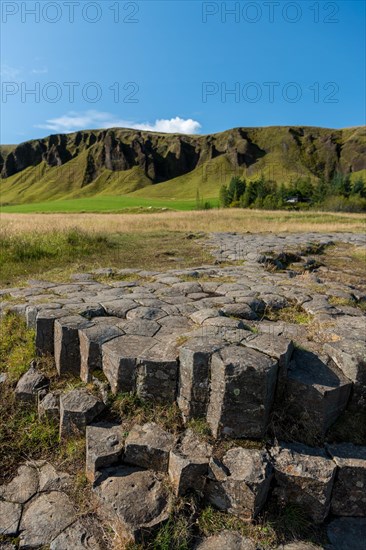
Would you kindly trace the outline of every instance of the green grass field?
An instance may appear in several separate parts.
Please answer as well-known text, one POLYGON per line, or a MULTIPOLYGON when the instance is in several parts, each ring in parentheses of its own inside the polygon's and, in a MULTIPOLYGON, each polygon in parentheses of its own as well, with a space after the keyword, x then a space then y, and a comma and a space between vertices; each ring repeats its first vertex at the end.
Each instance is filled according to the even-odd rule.
MULTIPOLYGON (((186 200, 180 199, 162 199, 158 198, 154 199, 128 195, 121 195, 119 196, 102 196, 67 200, 47 201, 36 203, 14 205, 1 207, 0 212, 9 213, 33 213, 80 212, 117 212, 121 211, 125 212, 129 210, 138 211, 153 211, 160 210, 164 208, 184 211, 193 210, 197 207, 197 203, 195 199, 190 199, 186 200)), ((209 199, 211 206, 218 206, 218 199, 209 199)))

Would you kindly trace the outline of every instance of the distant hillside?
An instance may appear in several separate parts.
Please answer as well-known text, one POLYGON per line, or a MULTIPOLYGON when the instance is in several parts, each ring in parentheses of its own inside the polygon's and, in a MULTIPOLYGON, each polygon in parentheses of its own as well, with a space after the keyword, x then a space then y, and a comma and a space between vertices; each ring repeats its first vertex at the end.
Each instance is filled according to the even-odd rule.
POLYGON ((356 173, 366 169, 366 127, 358 127, 339 130, 310 127, 266 127, 261 128, 238 128, 211 135, 185 135, 157 133, 118 128, 114 129, 83 131, 70 134, 60 134, 15 145, 0 146, 0 166, 2 179, 0 183, 1 203, 26 203, 38 201, 112 195, 131 194, 135 196, 158 198, 195 198, 197 193, 204 198, 217 197, 220 186, 236 175, 252 179, 262 174, 275 181, 287 183, 300 176, 309 177, 315 182, 324 176, 328 178, 338 171, 344 173, 356 173))

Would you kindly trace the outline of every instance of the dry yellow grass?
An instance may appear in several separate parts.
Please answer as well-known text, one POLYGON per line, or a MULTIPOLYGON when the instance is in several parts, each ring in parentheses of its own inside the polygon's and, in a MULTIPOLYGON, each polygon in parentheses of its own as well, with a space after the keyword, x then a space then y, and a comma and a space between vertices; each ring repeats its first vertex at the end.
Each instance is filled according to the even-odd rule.
POLYGON ((222 231, 235 232, 300 232, 304 231, 327 232, 341 231, 362 232, 366 230, 366 216, 362 214, 315 212, 295 212, 230 209, 220 210, 216 209, 207 211, 169 212, 145 214, 34 214, 0 214, 0 229, 8 234, 35 233, 43 233, 53 231, 59 231, 76 227, 87 231, 96 232, 150 233, 155 231, 210 232, 222 231))

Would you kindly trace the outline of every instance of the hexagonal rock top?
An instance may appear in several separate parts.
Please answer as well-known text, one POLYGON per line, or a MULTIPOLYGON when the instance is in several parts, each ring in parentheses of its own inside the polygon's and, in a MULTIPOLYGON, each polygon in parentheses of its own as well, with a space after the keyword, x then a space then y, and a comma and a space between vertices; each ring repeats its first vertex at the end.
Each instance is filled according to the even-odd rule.
POLYGON ((56 491, 51 491, 53 492, 40 494, 27 505, 23 514, 20 525, 20 548, 36 548, 48 544, 75 521, 76 517, 76 512, 69 498, 66 494, 56 491))
POLYGON ((18 532, 20 519, 22 514, 22 508, 21 504, 10 502, 0 500, 0 535, 16 536, 18 532))
POLYGON ((256 545, 249 539, 244 537, 238 533, 234 531, 224 530, 218 534, 211 536, 207 538, 198 545, 195 550, 256 550, 256 545))
POLYGON ((338 469, 332 494, 331 507, 332 513, 339 516, 359 516, 366 517, 366 447, 356 446, 349 443, 328 445, 327 450, 337 465, 338 469))
POLYGON ((272 476, 272 466, 267 452, 263 450, 247 449, 240 447, 235 447, 227 452, 221 461, 213 458, 210 462, 208 477, 205 493, 210 503, 219 509, 236 515, 244 520, 251 520, 260 512, 266 501, 272 476))
POLYGON ((50 545, 50 550, 100 550, 101 547, 94 536, 88 532, 79 520, 78 520, 54 539, 50 545))
POLYGON ((284 444, 272 452, 276 482, 275 495, 285 502, 299 504, 315 523, 322 523, 327 516, 330 508, 331 495, 337 466, 326 454, 324 450, 299 444, 284 444))
POLYGON ((211 361, 211 392, 207 415, 207 421, 215 437, 227 436, 235 438, 261 438, 265 433, 271 408, 274 398, 278 366, 277 361, 260 352, 240 346, 231 345, 224 348, 220 351, 213 354, 211 361))
POLYGON ((102 478, 98 479, 95 491, 100 504, 97 512, 111 522, 118 534, 124 539, 128 536, 136 541, 140 541, 144 533, 148 533, 154 528, 158 526, 169 518, 170 505, 169 498, 159 477, 151 471, 125 466, 116 468, 106 469, 102 478))
POLYGON ((125 446, 124 462, 137 466, 157 471, 168 472, 169 453, 173 448, 176 441, 176 437, 163 429, 158 425, 154 423, 147 423, 141 426, 135 424, 126 439, 125 446))
POLYGON ((35 495, 38 490, 39 482, 38 472, 36 468, 28 465, 23 465, 18 468, 17 474, 8 484, 0 486, 0 497, 6 501, 22 504, 27 502, 35 495))

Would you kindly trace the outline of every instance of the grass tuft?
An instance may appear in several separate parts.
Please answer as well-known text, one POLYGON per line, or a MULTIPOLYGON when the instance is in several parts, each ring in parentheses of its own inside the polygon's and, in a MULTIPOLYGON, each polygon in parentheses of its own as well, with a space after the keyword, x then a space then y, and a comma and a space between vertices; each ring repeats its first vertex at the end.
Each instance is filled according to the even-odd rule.
POLYGON ((25 320, 21 316, 14 314, 8 314, 0 320, 0 372, 7 372, 10 382, 16 382, 29 368, 29 364, 35 356, 35 335, 33 330, 27 329, 25 320))

